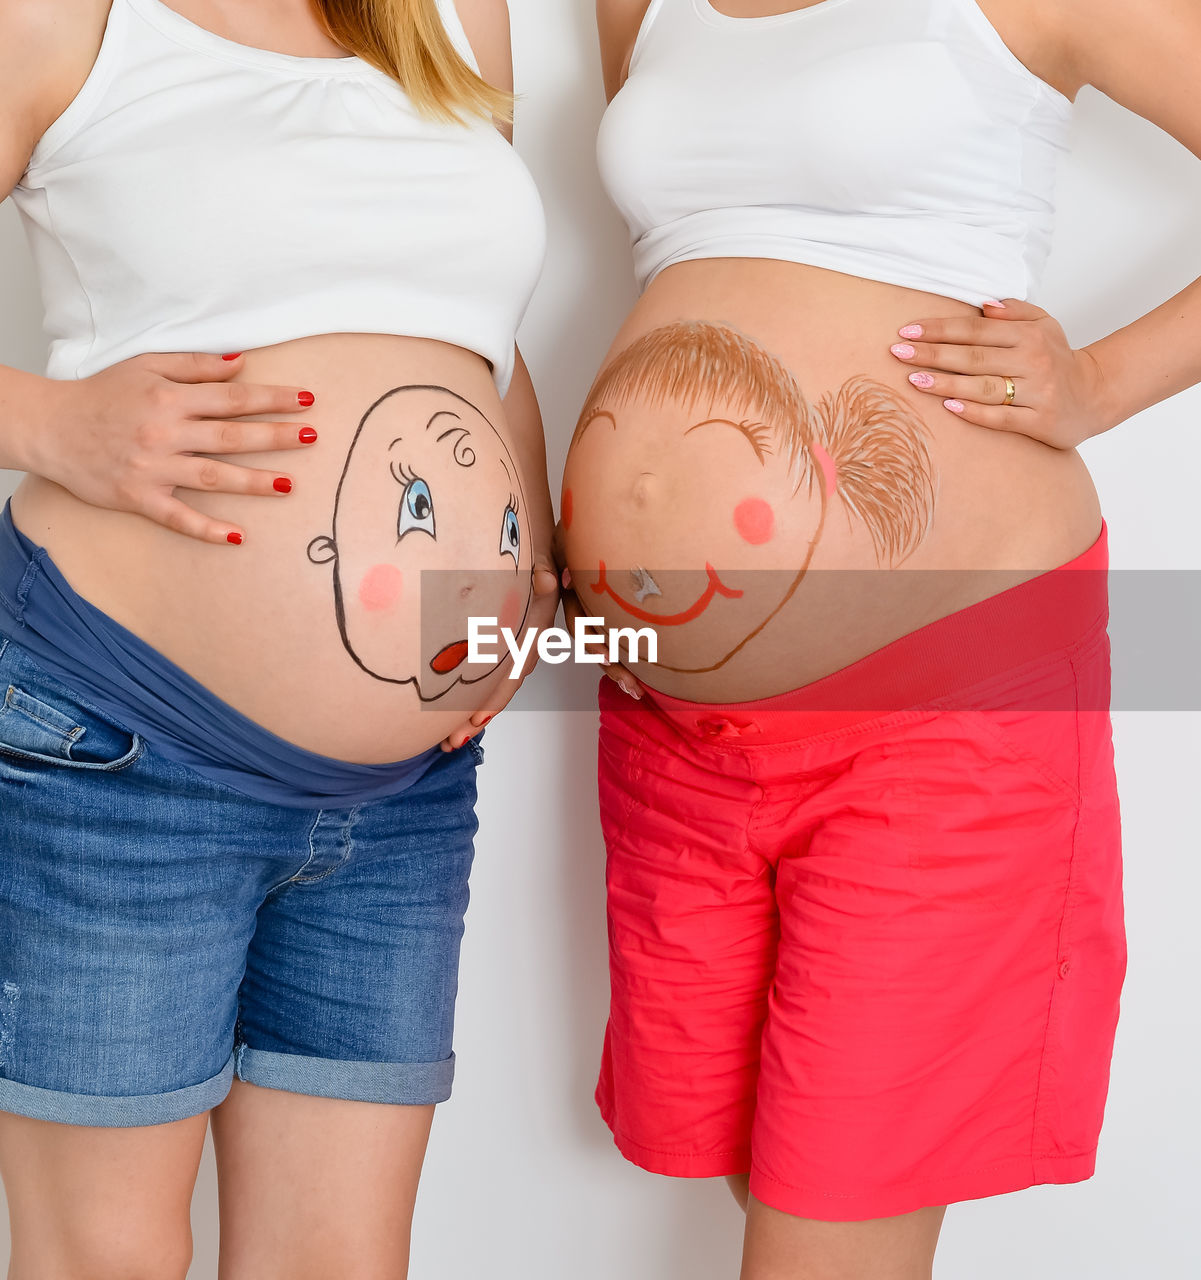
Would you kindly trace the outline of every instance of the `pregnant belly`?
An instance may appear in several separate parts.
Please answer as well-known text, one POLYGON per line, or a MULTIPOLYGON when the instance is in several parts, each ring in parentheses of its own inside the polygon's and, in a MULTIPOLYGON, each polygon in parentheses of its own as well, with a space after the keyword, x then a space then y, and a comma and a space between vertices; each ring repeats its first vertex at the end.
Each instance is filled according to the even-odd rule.
POLYGON ((479 614, 518 628, 529 606, 532 562, 522 479, 494 383, 483 360, 459 348, 423 339, 366 335, 331 335, 299 340, 248 353, 239 380, 308 387, 317 401, 296 418, 316 428, 319 441, 304 451, 227 459, 291 477, 293 492, 277 499, 180 492, 194 506, 246 529, 241 547, 215 547, 185 538, 135 516, 91 507, 52 483, 29 476, 13 500, 14 520, 27 536, 44 546, 77 592, 165 655, 226 702, 275 734, 310 751, 364 764, 409 758, 435 744, 486 702, 509 668, 469 661, 467 618, 479 614))
POLYGON ((965 304, 813 268, 758 260, 707 260, 671 267, 655 280, 624 325, 590 394, 568 452, 562 502, 565 552, 585 614, 655 637, 655 663, 644 639, 630 664, 644 684, 675 696, 710 702, 741 700, 783 693, 839 669, 911 631, 1076 556, 1094 541, 1101 527, 1095 492, 1080 457, 1021 436, 972 427, 908 385, 905 367, 888 353, 898 327, 913 320, 971 312, 965 304))

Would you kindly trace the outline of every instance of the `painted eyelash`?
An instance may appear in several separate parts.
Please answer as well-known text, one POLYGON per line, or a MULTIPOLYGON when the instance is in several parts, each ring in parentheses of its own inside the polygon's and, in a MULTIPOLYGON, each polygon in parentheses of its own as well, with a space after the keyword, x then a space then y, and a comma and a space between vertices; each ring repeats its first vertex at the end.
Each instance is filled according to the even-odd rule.
POLYGON ((416 474, 407 470, 403 462, 397 460, 390 463, 390 470, 394 477, 399 481, 408 484, 417 479, 416 474))
POLYGON ((773 439, 773 432, 762 422, 744 421, 739 423, 739 428, 749 437, 757 451, 769 456, 772 452, 771 446, 773 439))
POLYGON ((508 500, 508 507, 514 512, 515 516, 520 514, 520 505, 517 496, 511 493, 508 500))

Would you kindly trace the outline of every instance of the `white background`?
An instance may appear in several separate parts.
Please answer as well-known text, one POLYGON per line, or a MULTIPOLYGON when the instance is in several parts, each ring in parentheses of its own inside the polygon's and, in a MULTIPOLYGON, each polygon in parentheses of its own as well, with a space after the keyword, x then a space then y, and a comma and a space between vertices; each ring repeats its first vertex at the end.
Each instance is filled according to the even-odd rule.
MULTIPOLYGON (((741 1218, 721 1183, 664 1180, 622 1162, 590 1102, 607 1001, 601 843, 594 795, 594 715, 517 709, 489 727, 479 809, 482 824, 462 968, 455 1097, 439 1110, 418 1204, 412 1280, 735 1280, 741 1218)), ((1097 1176, 1089 1182, 956 1205, 948 1211, 935 1272, 939 1280, 1183 1280, 1201 1275, 1201 1243, 1196 1232, 1201 1022, 1198 910, 1201 850, 1194 804, 1201 782, 1201 714, 1123 711, 1115 717, 1124 824, 1130 964, 1097 1176)), ((633 294, 625 233, 597 185, 592 148, 602 102, 590 0, 511 0, 519 90, 518 146, 543 190, 550 226, 549 262, 520 337, 543 402, 554 488, 579 404, 633 294)), ((1087 90, 1078 103, 1078 144, 1062 180, 1060 232, 1039 302, 1060 317, 1077 346, 1126 323, 1201 274, 1201 164, 1165 135, 1087 90)), ((1115 568, 1201 568, 1195 501, 1201 464, 1201 390, 1193 389, 1084 447, 1108 520, 1115 568)), ((14 210, 0 207, 0 362, 40 371, 44 354, 36 289, 14 210)), ((194 1204, 195 1280, 216 1276, 216 1204, 211 1161, 206 1159, 194 1204)))

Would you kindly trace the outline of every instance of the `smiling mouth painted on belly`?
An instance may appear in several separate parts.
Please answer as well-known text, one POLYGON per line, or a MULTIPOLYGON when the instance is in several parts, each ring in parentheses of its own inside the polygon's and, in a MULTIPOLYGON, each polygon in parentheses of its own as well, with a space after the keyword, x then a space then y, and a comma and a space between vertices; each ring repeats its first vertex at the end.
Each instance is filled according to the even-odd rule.
POLYGON ((681 626, 700 616, 718 594, 731 599, 739 598, 744 594, 741 590, 727 587, 720 581, 717 572, 711 564, 706 561, 705 570, 709 581, 704 592, 690 607, 678 613, 667 615, 656 614, 624 599, 612 588, 607 579, 605 562, 600 560, 598 577, 590 589, 597 594, 607 594, 625 611, 635 618, 661 626, 681 626))

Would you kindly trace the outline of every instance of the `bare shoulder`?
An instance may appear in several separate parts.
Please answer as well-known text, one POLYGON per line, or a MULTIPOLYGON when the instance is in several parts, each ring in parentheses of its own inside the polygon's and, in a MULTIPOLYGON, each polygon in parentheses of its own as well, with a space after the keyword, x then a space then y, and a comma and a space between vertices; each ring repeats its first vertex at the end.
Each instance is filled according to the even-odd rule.
POLYGON ((652 0, 596 0, 596 12, 606 96, 610 101, 621 87, 628 72, 628 65, 639 30, 652 0))
POLYGON ((76 95, 91 70, 103 37, 111 0, 0 0, 0 120, 0 194, 6 194, 17 180, 42 133, 76 95))
MULTIPOLYGON (((112 0, 0 0, 0 60, 6 68, 20 67, 22 75, 15 78, 28 84, 44 78, 44 74, 70 66, 84 67, 85 76, 96 56, 108 18, 112 0)), ((5 76, 0 88, 13 89, 9 76, 5 76)))
POLYGON ((1201 0, 1140 0, 1136 6, 1125 0, 1060 0, 1054 5, 1043 6, 1054 25, 1054 32, 1078 84, 1091 84, 1121 104, 1157 124, 1201 156, 1201 81, 1195 71, 1201 63, 1201 0))

